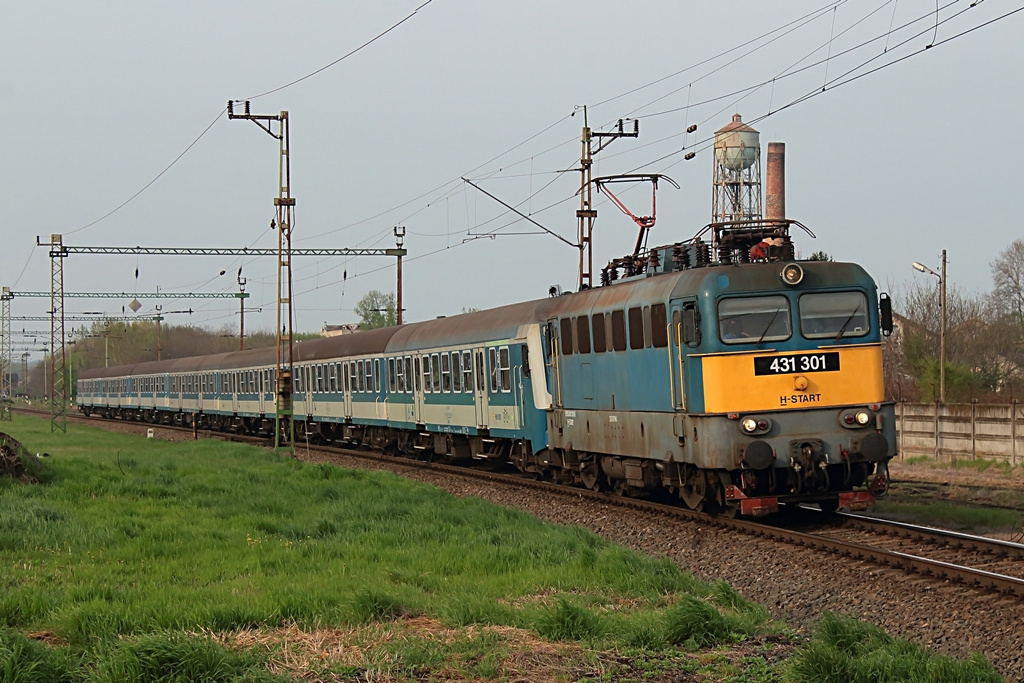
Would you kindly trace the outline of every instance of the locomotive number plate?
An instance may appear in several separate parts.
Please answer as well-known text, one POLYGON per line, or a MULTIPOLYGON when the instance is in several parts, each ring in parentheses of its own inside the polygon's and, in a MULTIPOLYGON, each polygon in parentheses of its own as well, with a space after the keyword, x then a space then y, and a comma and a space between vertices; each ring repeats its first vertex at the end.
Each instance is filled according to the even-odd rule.
POLYGON ((839 352, 824 352, 824 353, 784 355, 754 358, 754 375, 773 375, 812 372, 839 371, 840 367, 839 352))

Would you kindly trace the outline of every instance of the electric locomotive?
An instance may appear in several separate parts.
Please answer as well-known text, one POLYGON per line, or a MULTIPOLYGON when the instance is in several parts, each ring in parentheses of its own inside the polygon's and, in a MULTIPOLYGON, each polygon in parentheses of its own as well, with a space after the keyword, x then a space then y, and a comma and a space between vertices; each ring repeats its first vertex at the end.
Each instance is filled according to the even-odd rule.
POLYGON ((776 241, 758 262, 710 263, 700 241, 652 249, 641 262, 630 256, 611 265, 636 269, 624 281, 566 297, 550 314, 545 329, 551 344, 553 403, 548 415, 548 447, 520 468, 564 478, 568 472, 588 487, 628 493, 665 488, 693 509, 760 515, 778 510, 778 503, 813 502, 830 511, 841 506, 861 510, 888 485, 887 462, 895 453, 894 405, 884 400, 881 341, 892 325, 888 297, 879 298, 874 282, 858 264, 793 260, 787 220, 767 224, 732 226, 731 240, 743 235, 740 250, 722 247, 721 254, 749 254, 747 242, 776 241))

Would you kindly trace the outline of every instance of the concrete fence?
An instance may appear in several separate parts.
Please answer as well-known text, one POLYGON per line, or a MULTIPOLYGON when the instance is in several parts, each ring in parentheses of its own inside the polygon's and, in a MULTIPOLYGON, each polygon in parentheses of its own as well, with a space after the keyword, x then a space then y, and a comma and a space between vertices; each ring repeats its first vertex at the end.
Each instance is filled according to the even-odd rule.
POLYGON ((975 459, 981 458, 1007 461, 1012 465, 1024 464, 1024 406, 1016 402, 1009 404, 988 404, 970 403, 950 404, 897 402, 896 413, 899 452, 903 458, 925 455, 940 460, 975 459))

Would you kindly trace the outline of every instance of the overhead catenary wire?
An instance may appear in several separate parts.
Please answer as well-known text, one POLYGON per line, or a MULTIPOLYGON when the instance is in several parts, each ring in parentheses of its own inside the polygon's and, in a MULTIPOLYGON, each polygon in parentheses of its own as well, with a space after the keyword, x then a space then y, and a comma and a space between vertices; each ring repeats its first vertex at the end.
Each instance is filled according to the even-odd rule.
MULTIPOLYGON (((847 82, 863 77, 863 75, 867 75, 868 74, 866 73, 861 75, 852 77, 847 81, 838 82, 834 80, 830 82, 831 83, 827 86, 829 90, 839 86, 844 84, 847 82)), ((456 191, 455 188, 450 187, 451 184, 455 182, 456 181, 448 181, 450 182, 444 185, 438 187, 441 188, 446 188, 450 191, 446 192, 445 196, 453 196, 453 193, 456 191)), ((531 192, 528 195, 526 200, 523 201, 531 201, 534 199, 533 198, 537 197, 541 190, 537 190, 535 193, 531 188, 531 192)), ((885 68, 888 66, 908 58, 913 55, 908 55, 908 56, 900 58, 900 59, 889 64, 883 65, 878 68, 885 68)), ((794 106, 796 102, 791 102, 776 110, 774 111, 777 111, 775 112, 784 110, 786 108, 794 106)), ((427 207, 422 207, 412 214, 413 215, 417 215, 417 213, 425 209, 427 207)), ((550 206, 556 206, 564 202, 566 200, 563 200, 551 205, 547 208, 550 208, 550 206)), ((534 214, 542 212, 546 210, 546 208, 544 209, 539 209, 536 211, 530 213, 534 214)), ((526 141, 522 142, 524 143, 519 143, 519 144, 512 148, 513 150, 525 144, 526 141)), ((895 48, 886 45, 885 50, 886 51, 890 51, 895 48)), ((846 73, 839 77, 841 78, 845 76, 847 76, 851 74, 851 72, 846 72, 846 73)), ((804 97, 802 98, 798 98, 799 101, 803 101, 803 98, 806 98, 806 96, 802 96, 804 97)), ((867 73, 869 73, 871 73, 878 70, 879 69, 874 69, 871 71, 867 73)), ((658 163, 658 159, 653 162, 648 162, 649 164, 652 163, 658 163)), ((837 3, 832 3, 833 9, 836 4, 837 3)), ((941 42, 943 43, 939 43, 937 44, 941 44, 948 41, 945 40, 941 42)), ((425 196, 430 193, 423 193, 425 194, 420 197, 425 196)), ((769 112, 771 112, 772 111, 770 105, 769 108, 769 112)), ((888 36, 891 32, 887 32, 886 35, 888 36)), ((913 54, 919 54, 920 50, 915 53, 913 54)), ((512 225, 513 224, 519 221, 513 221, 512 225)), ((506 169, 510 166, 506 165, 505 167, 506 169)), ((557 121, 556 124, 552 124, 552 126, 557 125, 557 121)), ((500 154, 499 157, 495 157, 495 159, 500 158, 500 154)), ((485 162, 485 166, 488 163, 490 162, 485 162)), ((838 56, 836 55, 832 55, 832 57, 838 56)), ((762 120, 762 118, 760 118, 756 120, 762 120)), ((564 117, 559 121, 564 120, 564 117)), ((929 16, 931 13, 931 11, 929 11, 929 16)), ((773 83, 775 79, 772 79, 773 83)), ((541 133, 539 133, 535 135, 539 135, 541 133)), ((506 152, 502 154, 509 153, 507 152, 506 152)), ((328 233, 322 233, 325 234, 330 234, 328 233)), ((533 158, 532 156, 528 158, 533 158)), ((504 177, 508 177, 506 176, 501 176, 504 177)), ((696 107, 696 105, 692 106, 696 107)), ((637 168, 641 168, 643 167, 639 167, 637 168)), ((414 201, 416 200, 412 200, 410 201, 414 201)), ((493 219, 491 220, 495 220, 497 219, 493 219)), ((27 268, 27 264, 26 262, 26 266, 27 268)), ((24 272, 24 268, 23 271, 21 272, 24 272)), ((636 90, 635 88, 634 91, 636 90)), ((661 157, 664 158, 666 157, 661 157)), ((480 168, 479 166, 478 169, 480 168)))

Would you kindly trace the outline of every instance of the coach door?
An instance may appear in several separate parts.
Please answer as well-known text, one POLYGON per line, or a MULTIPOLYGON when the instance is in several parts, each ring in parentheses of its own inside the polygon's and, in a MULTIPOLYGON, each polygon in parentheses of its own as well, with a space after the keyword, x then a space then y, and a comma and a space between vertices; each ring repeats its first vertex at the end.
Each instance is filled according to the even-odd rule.
POLYGON ((481 348, 476 348, 473 353, 474 357, 474 373, 475 377, 474 388, 474 401, 476 409, 476 416, 478 429, 486 429, 489 427, 488 416, 489 406, 487 388, 487 370, 485 349, 481 348))
POLYGON ((303 379, 303 388, 304 392, 303 399, 304 415, 309 416, 313 414, 313 401, 316 379, 314 366, 310 365, 306 365, 300 369, 303 379))
POLYGON ((230 394, 231 410, 233 414, 237 414, 239 411, 239 400, 238 396, 239 384, 238 371, 229 371, 226 375, 228 383, 228 393, 230 394))
POLYGON ((264 415, 266 411, 266 396, 268 391, 267 370, 261 369, 256 371, 258 399, 258 410, 260 415, 264 415))
MULTIPOLYGON (((687 400, 685 383, 686 355, 688 351, 696 348, 700 343, 700 316, 696 300, 673 300, 670 307, 671 317, 668 323, 668 366, 670 373, 670 392, 675 410, 687 410, 687 400)), ((652 306, 652 327, 659 323, 665 324, 662 320, 654 320, 654 311, 652 306)))
MULTIPOLYGON (((423 366, 421 362, 421 356, 417 354, 412 357, 412 377, 407 379, 412 385, 412 410, 411 421, 417 424, 424 424, 425 385, 423 379, 423 366)), ((428 357, 422 356, 423 359, 428 357)))

